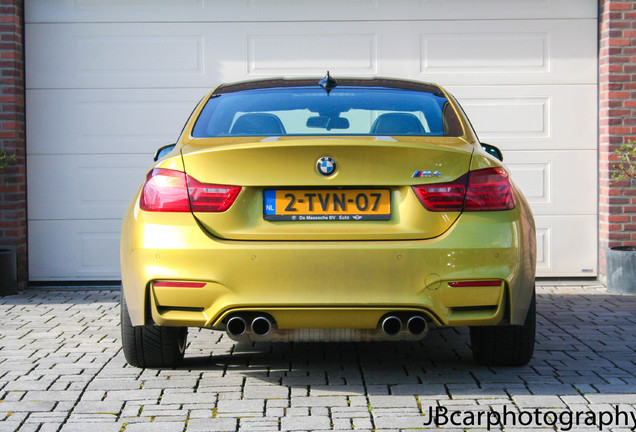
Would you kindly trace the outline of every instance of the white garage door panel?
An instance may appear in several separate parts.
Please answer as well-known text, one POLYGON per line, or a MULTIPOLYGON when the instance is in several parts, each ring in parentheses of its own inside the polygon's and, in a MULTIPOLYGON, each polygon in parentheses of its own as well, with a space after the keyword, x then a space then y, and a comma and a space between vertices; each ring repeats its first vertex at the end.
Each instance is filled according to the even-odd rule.
MULTIPOLYGON (((57 24, 33 26, 26 34, 26 44, 32 48, 26 55, 30 67, 26 72, 28 85, 32 88, 82 88, 137 87, 141 88, 156 87, 206 87, 208 80, 206 73, 213 66, 209 61, 215 57, 204 53, 203 34, 198 32, 205 26, 169 25, 171 32, 166 31, 167 25, 154 24, 137 24, 132 26, 122 24, 76 25, 70 26, 57 24)), ((214 50, 214 44, 220 42, 210 35, 207 41, 208 50, 214 50)))
POLYGON ((598 8, 595 1, 549 0, 348 0, 238 0, 234 1, 190 0, 27 0, 25 14, 27 22, 90 22, 189 21, 267 21, 306 20, 309 15, 312 20, 335 21, 348 20, 403 19, 487 19, 495 15, 500 18, 594 18, 598 8))
POLYGON ((143 153, 153 155, 158 147, 174 142, 197 102, 212 89, 202 88, 200 89, 169 89, 59 90, 32 90, 27 93, 27 103, 29 107, 29 120, 27 124, 27 133, 29 137, 28 154, 109 154, 143 153), (69 119, 74 119, 70 128, 69 119))
POLYGON ((121 219, 128 204, 142 183, 147 172, 153 162, 151 154, 138 155, 130 154, 128 155, 33 155, 29 157, 29 167, 27 178, 30 186, 28 197, 29 217, 30 221, 44 219, 121 219), (42 172, 47 172, 47 181, 37 181, 42 172))
POLYGON ((596 20, 520 20, 516 21, 467 21, 458 26, 446 21, 415 22, 311 23, 266 23, 120 24, 34 25, 27 32, 27 80, 29 88, 95 88, 208 87, 217 82, 274 75, 321 75, 328 69, 335 75, 380 75, 410 77, 453 85, 595 83, 597 72, 594 60, 596 53, 596 20))
POLYGON ((29 267, 30 279, 36 281, 63 280, 115 280, 120 279, 119 251, 119 244, 121 220, 75 220, 71 221, 57 220, 29 221, 29 267))
MULTIPOLYGON (((385 53, 379 52, 378 41, 378 34, 381 30, 376 28, 365 26, 366 33, 349 34, 341 33, 323 35, 319 34, 296 34, 291 38, 289 33, 265 34, 247 34, 247 49, 248 76, 261 76, 323 73, 327 69, 331 70, 334 75, 339 71, 350 74, 365 75, 377 74, 380 67, 378 60, 385 53)), ((298 31, 290 28, 290 32, 298 31)))
POLYGON ((588 216, 584 215, 552 216, 536 215, 535 219, 537 235, 537 276, 585 277, 597 275, 597 256, 588 252, 596 249, 597 241, 597 217, 593 215, 588 216))
POLYGON ((449 91, 455 95, 468 115, 481 140, 498 146, 504 151, 529 149, 538 150, 596 149, 596 141, 589 138, 597 136, 597 89, 594 85, 552 86, 482 86, 468 87, 448 86, 449 91))
POLYGON ((504 163, 511 172, 513 181, 517 184, 530 204, 535 215, 595 215, 597 203, 597 181, 595 175, 589 175, 596 173, 595 150, 580 150, 578 151, 545 151, 541 152, 527 151, 512 151, 504 153, 504 163))
POLYGON ((597 74, 595 63, 589 60, 596 58, 596 36, 597 20, 512 21, 466 21, 459 28, 442 22, 433 25, 420 35, 419 74, 420 79, 439 81, 447 85, 508 84, 522 84, 595 83, 597 74))

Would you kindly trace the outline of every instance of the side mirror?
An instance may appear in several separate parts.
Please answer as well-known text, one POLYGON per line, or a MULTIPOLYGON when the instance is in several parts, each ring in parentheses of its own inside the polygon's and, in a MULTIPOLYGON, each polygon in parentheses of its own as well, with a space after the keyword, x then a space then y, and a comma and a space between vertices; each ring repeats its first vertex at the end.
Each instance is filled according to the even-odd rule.
POLYGON ((485 143, 481 143, 482 148, 489 154, 494 157, 503 162, 503 155, 499 148, 496 147, 496 146, 485 143))
POLYGON ((163 157, 172 151, 176 145, 177 144, 170 144, 163 146, 158 149, 154 157, 155 162, 159 159, 163 157))

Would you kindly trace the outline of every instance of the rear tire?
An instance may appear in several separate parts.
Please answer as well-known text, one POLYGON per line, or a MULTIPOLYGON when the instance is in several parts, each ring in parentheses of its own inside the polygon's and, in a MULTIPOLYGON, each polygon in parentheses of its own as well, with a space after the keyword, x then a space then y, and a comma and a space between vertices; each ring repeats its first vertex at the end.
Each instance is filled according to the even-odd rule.
POLYGON ((144 368, 149 367, 175 367, 183 360, 187 338, 187 327, 164 327, 153 325, 132 326, 124 295, 121 293, 121 335, 124 354, 127 362, 132 366, 144 368))
POLYGON ((525 366, 531 359, 534 351, 536 323, 536 296, 534 291, 524 324, 520 326, 516 325, 498 326, 478 326, 470 328, 470 337, 474 358, 478 363, 489 366, 525 366))

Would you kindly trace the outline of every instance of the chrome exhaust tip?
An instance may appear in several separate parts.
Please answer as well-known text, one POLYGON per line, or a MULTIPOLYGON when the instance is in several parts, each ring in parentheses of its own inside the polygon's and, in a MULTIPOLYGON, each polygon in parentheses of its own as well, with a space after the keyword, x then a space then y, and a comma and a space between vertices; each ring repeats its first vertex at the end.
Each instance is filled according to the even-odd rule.
POLYGON ((407 323, 407 328, 409 332, 413 335, 418 336, 422 335, 426 333, 428 329, 428 323, 423 317, 418 315, 413 315, 415 316, 410 317, 407 323))
POLYGON ((388 316, 382 321, 381 326, 382 330, 386 335, 391 336, 396 336, 401 332, 402 328, 402 321, 398 317, 394 316, 388 316))
POLYGON ((260 336, 265 336, 270 333, 272 326, 271 321, 267 318, 263 316, 258 316, 252 320, 251 325, 251 329, 254 334, 260 336))
POLYGON ((232 336, 237 337, 242 336, 247 330, 247 325, 246 321, 242 318, 238 316, 234 316, 227 321, 226 327, 227 333, 232 336))

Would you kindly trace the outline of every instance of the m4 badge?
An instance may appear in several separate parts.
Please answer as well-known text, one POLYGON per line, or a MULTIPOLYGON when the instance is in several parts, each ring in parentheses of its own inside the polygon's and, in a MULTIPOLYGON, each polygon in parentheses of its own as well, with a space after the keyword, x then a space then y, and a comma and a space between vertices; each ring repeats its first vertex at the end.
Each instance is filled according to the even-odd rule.
POLYGON ((413 175, 413 178, 417 178, 422 177, 426 178, 437 177, 441 177, 442 175, 441 171, 436 170, 434 171, 426 170, 424 171, 415 171, 413 175))

